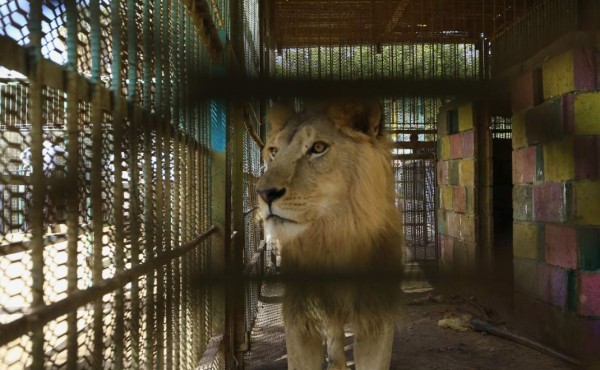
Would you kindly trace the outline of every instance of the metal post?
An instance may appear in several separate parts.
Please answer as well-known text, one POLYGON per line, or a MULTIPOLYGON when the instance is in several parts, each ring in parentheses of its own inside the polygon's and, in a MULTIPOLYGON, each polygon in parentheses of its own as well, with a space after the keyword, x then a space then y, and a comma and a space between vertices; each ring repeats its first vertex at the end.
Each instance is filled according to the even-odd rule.
MULTIPOLYGON (((138 49, 137 40, 136 15, 135 0, 127 0, 128 79, 127 100, 129 108, 127 117, 129 124, 128 136, 129 144, 129 188, 129 216, 130 236, 131 266, 134 267, 140 264, 140 230, 139 213, 141 212, 140 205, 139 179, 140 175, 139 168, 139 147, 141 119, 141 115, 136 113, 133 108, 136 101, 136 87, 138 76, 141 77, 141 73, 138 74, 137 53, 138 49)), ((129 332, 131 351, 131 361, 129 365, 134 369, 140 369, 140 289, 139 280, 137 279, 131 282, 131 311, 129 332)))
MULTIPOLYGON (((43 168, 43 158, 42 154, 43 140, 43 124, 42 110, 43 104, 42 85, 43 81, 41 59, 41 48, 42 32, 41 28, 42 16, 42 0, 32 1, 29 16, 30 45, 29 56, 31 64, 29 95, 31 122, 32 126, 31 131, 32 184, 33 186, 32 207, 30 212, 32 233, 31 248, 32 270, 32 307, 38 307, 44 305, 44 269, 43 251, 44 247, 43 234, 44 215, 43 210, 45 206, 46 183, 43 168)), ((44 336, 42 326, 36 326, 31 333, 32 347, 32 369, 42 369, 44 365, 44 336)))
MULTIPOLYGON (((122 169, 123 141, 122 115, 121 96, 121 37, 122 33, 119 7, 122 0, 111 0, 112 46, 112 82, 111 86, 113 99, 112 126, 113 136, 113 172, 114 180, 113 184, 114 206, 112 221, 114 222, 115 234, 115 263, 116 273, 123 273, 125 266, 125 254, 123 206, 124 196, 122 169)), ((124 337, 125 331, 124 314, 124 289, 118 289, 115 293, 115 307, 114 340, 115 344, 114 348, 115 354, 113 365, 115 369, 122 369, 124 365, 124 337)))
MULTIPOLYGON (((67 205, 68 214, 67 219, 67 291, 69 295, 77 290, 78 275, 77 271, 78 243, 79 187, 78 167, 79 163, 79 137, 77 85, 77 12, 75 0, 66 0, 67 34, 67 66, 68 70, 67 91, 67 137, 68 141, 67 148, 68 155, 67 162, 67 174, 69 186, 67 205)), ((68 330, 67 335, 67 370, 76 370, 78 355, 78 344, 77 311, 69 313, 67 317, 68 330)))

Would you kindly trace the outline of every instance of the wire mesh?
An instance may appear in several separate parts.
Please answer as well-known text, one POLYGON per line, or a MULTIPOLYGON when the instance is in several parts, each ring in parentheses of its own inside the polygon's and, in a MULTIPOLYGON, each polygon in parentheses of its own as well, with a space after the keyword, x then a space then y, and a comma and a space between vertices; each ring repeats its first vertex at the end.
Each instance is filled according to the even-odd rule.
POLYGON ((27 26, 29 18, 29 9, 30 1, 7 1, 0 5, 0 23, 2 27, 0 27, 0 35, 7 36, 16 41, 20 45, 25 45, 29 43, 29 35, 30 31, 27 26))
POLYGON ((553 0, 537 1, 525 15, 515 20, 512 24, 508 25, 492 39, 493 48, 492 59, 494 73, 498 74, 513 66, 526 60, 560 36, 570 31, 577 31, 579 23, 579 2, 575 1, 568 2, 553 0))
POLYGON ((354 1, 332 0, 274 0, 271 5, 273 13, 271 31, 274 46, 281 48, 291 48, 321 45, 326 46, 337 45, 407 43, 475 43, 500 31, 508 24, 528 10, 538 0, 501 0, 497 1, 481 0, 432 0, 416 1, 358 0, 354 1))
POLYGON ((199 26, 186 1, 72 0, 63 2, 14 0, 0 3, 0 52, 29 45, 28 60, 0 67, 0 326, 0 367, 5 368, 196 368, 212 333, 210 287, 196 288, 197 280, 210 269, 210 242, 195 238, 210 227, 210 119, 208 102, 195 102, 192 97, 199 86, 196 80, 209 71, 208 53, 200 37, 199 26))
POLYGON ((280 49, 276 58, 275 77, 282 78, 320 79, 345 80, 376 79, 411 79, 415 80, 438 79, 476 79, 480 77, 482 54, 475 44, 422 44, 386 44, 327 46, 292 48, 280 49))
MULTIPOLYGON (((256 220, 256 213, 253 211, 257 208, 258 200, 256 190, 256 185, 261 172, 262 162, 260 149, 257 144, 248 133, 248 131, 244 131, 243 144, 244 144, 243 153, 244 174, 243 183, 244 194, 243 199, 245 238, 244 265, 248 265, 253 258, 263 239, 261 226, 256 220)), ((250 331, 256 318, 258 306, 258 300, 260 292, 260 281, 253 279, 246 284, 245 301, 246 310, 245 314, 246 326, 246 331, 250 331)), ((256 276, 263 273, 261 261, 258 261, 253 269, 252 273, 256 276)), ((259 123, 252 120, 253 126, 259 123)), ((255 109, 252 105, 250 109, 255 109)))
POLYGON ((407 246, 410 252, 408 260, 437 260, 435 217, 435 164, 437 133, 437 115, 442 103, 441 99, 411 98, 402 99, 388 99, 384 101, 384 110, 387 130, 392 142, 392 154, 396 185, 397 202, 403 213, 404 232, 407 246))
POLYGON ((493 139, 504 139, 508 140, 512 139, 512 121, 510 117, 496 116, 491 116, 491 130, 493 139))

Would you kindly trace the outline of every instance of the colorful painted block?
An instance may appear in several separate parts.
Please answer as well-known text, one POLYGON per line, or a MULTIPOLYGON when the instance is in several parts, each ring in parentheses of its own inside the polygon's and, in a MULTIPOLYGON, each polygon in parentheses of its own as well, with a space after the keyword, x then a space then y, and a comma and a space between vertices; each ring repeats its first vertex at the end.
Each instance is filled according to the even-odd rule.
POLYGON ((576 269, 577 267, 578 256, 577 249, 577 231, 575 227, 556 224, 548 224, 545 228, 545 258, 547 263, 557 266, 569 269, 576 269))

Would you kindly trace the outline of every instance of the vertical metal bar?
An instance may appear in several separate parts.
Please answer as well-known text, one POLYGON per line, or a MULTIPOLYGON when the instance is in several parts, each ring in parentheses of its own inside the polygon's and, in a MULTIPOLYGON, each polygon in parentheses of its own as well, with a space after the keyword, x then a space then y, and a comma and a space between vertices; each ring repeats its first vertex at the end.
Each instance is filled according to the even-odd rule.
MULTIPOLYGON (((156 199, 156 239, 155 246, 162 252, 166 247, 165 237, 166 219, 170 216, 166 215, 165 184, 168 180, 165 176, 165 152, 166 140, 165 135, 169 120, 169 103, 170 75, 169 71, 170 53, 168 46, 170 39, 168 32, 169 7, 170 1, 166 0, 157 1, 155 3, 155 43, 158 43, 155 64, 156 71, 155 76, 157 83, 157 91, 161 91, 156 101, 158 121, 156 127, 156 199)), ((157 269, 156 306, 156 331, 157 341, 155 351, 157 355, 156 369, 164 369, 165 359, 164 337, 165 303, 164 293, 165 269, 162 265, 157 269)))
MULTIPOLYGON (((191 116, 188 147, 188 197, 190 206, 189 211, 190 222, 188 226, 189 238, 192 238, 197 228, 197 215, 196 198, 197 194, 196 187, 197 183, 196 160, 195 154, 197 146, 196 131, 199 127, 199 108, 198 104, 190 104, 191 116)), ((197 290, 193 288, 193 282, 196 277, 197 265, 195 259, 196 252, 188 256, 188 295, 189 299, 187 303, 189 306, 191 322, 190 334, 190 358, 192 365, 197 364, 199 359, 200 345, 198 315, 200 311, 197 296, 198 298, 197 290)), ((194 46, 192 63, 194 68, 199 68, 200 63, 200 43, 201 41, 195 32, 193 35, 193 42, 194 46)))
MULTIPOLYGON (((181 218, 181 232, 180 236, 181 240, 188 240, 188 226, 189 222, 188 209, 189 208, 187 194, 188 190, 187 181, 189 168, 187 155, 190 120, 190 90, 193 85, 193 80, 189 86, 182 100, 182 105, 184 109, 182 113, 183 121, 183 125, 181 138, 179 160, 181 173, 179 179, 179 192, 183 195, 180 208, 181 218)), ((185 255, 181 260, 181 293, 180 291, 181 300, 180 337, 181 364, 183 368, 189 368, 190 366, 188 338, 189 324, 187 319, 189 306, 188 299, 188 259, 185 255)), ((191 65, 192 55, 194 46, 191 41, 190 21, 189 16, 186 16, 184 32, 186 50, 184 62, 185 61, 186 70, 192 70, 191 65)))
MULTIPOLYGON (((71 188, 67 202, 67 290, 69 294, 77 290, 78 246, 79 184, 78 168, 79 164, 79 137, 77 82, 77 12, 75 0, 66 0, 67 34, 67 69, 68 73, 67 88, 67 150, 68 154, 67 161, 67 174, 71 188)), ((77 366, 78 352, 78 344, 77 311, 69 313, 67 317, 68 330, 67 335, 67 370, 75 370, 77 366)))
MULTIPOLYGON (((152 152, 152 139, 151 128, 149 124, 149 113, 145 111, 145 120, 146 124, 143 131, 144 141, 144 188, 145 192, 144 197, 144 220, 145 242, 145 250, 146 260, 154 258, 154 222, 153 187, 152 152)), ((154 366, 153 346, 154 340, 154 270, 146 276, 146 281, 145 318, 146 331, 145 352, 145 364, 147 370, 152 370, 154 366)))
MULTIPOLYGON (((152 67, 151 60, 152 50, 150 39, 150 29, 151 21, 150 14, 151 0, 144 0, 143 8, 142 43, 144 59, 143 62, 144 76, 143 97, 143 108, 144 119, 143 134, 144 192, 144 242, 145 256, 146 260, 154 258, 154 215, 153 192, 152 147, 152 139, 150 118, 152 106, 151 105, 152 67)), ((153 346, 154 340, 154 270, 146 275, 145 298, 145 331, 146 329, 145 341, 144 362, 146 370, 152 370, 154 366, 153 346)))
MULTIPOLYGON (((175 36, 172 41, 173 65, 174 69, 170 80, 173 87, 172 93, 173 97, 172 102, 173 115, 168 127, 166 158, 165 175, 166 180, 165 184, 167 224, 166 231, 166 244, 169 249, 173 247, 172 238, 172 234, 173 226, 178 224, 173 224, 173 220, 176 213, 172 214, 173 209, 177 208, 174 203, 175 197, 171 190, 172 167, 171 169, 172 157, 177 152, 172 152, 173 148, 173 138, 177 139, 179 112, 179 82, 180 48, 178 35, 179 31, 179 2, 173 1, 171 11, 173 15, 172 26, 170 33, 175 36)), ((173 298, 174 266, 178 260, 175 260, 166 266, 166 320, 166 369, 173 369, 174 364, 173 347, 175 312, 173 298)))
MULTIPOLYGON (((181 139, 180 125, 183 114, 182 108, 183 104, 185 74, 182 70, 185 63, 182 60, 185 54, 184 36, 184 32, 180 31, 185 21, 185 14, 183 4, 179 2, 177 12, 181 12, 178 17, 178 22, 174 22, 174 27, 178 28, 174 34, 177 35, 177 42, 178 48, 176 61, 177 65, 175 78, 176 94, 173 101, 174 113, 174 123, 173 160, 174 165, 173 214, 174 231, 173 242, 176 245, 180 245, 180 203, 181 199, 180 194, 180 148, 179 144, 181 139)), ((170 336, 169 340, 173 341, 173 357, 172 362, 173 368, 177 369, 181 368, 180 355, 180 306, 181 302, 180 297, 181 292, 180 279, 180 265, 181 259, 176 259, 173 264, 173 276, 171 285, 173 286, 172 297, 173 301, 172 316, 173 330, 167 329, 170 336)))
POLYGON ((144 80, 143 89, 143 105, 142 107, 145 112, 149 113, 151 108, 151 91, 152 81, 151 62, 150 57, 151 53, 150 34, 150 0, 143 0, 142 29, 142 53, 144 57, 143 62, 143 82, 144 80))
MULTIPOLYGON (((101 33, 99 0, 90 0, 90 21, 91 25, 90 38, 90 47, 92 63, 91 76, 93 85, 91 109, 92 137, 91 184, 92 232, 93 237, 92 258, 92 282, 96 284, 102 280, 102 245, 103 227, 101 154, 102 150, 102 131, 101 120, 102 120, 100 87, 101 83, 100 76, 101 64, 100 43, 101 33)), ((93 305, 94 312, 93 317, 93 323, 94 333, 93 340, 92 367, 97 368, 102 367, 103 359, 103 308, 102 299, 98 299, 93 305)))
MULTIPOLYGON (((42 68, 41 64, 42 58, 41 50, 42 32, 41 26, 42 20, 42 0, 34 0, 31 4, 28 27, 30 32, 30 55, 31 67, 29 93, 31 121, 31 142, 32 164, 33 169, 32 178, 33 189, 31 214, 32 232, 31 248, 32 268, 32 307, 42 306, 44 302, 44 266, 43 251, 44 247, 43 236, 44 232, 43 228, 44 218, 43 209, 45 205, 46 183, 43 168, 43 157, 42 153, 43 141, 43 118, 42 114, 43 104, 42 68)), ((44 341, 43 326, 36 326, 32 331, 31 337, 32 343, 32 369, 42 369, 44 365, 44 341)))
MULTIPOLYGON (((121 21, 119 12, 120 0, 111 0, 112 46, 112 76, 111 91, 113 99, 113 106, 112 119, 114 168, 113 173, 114 178, 113 187, 114 204, 113 219, 115 231, 115 263, 116 273, 121 273, 125 267, 124 221, 123 216, 124 191, 123 186, 122 168, 123 142, 121 94, 121 86, 122 82, 121 75, 121 21)), ((124 292, 122 288, 115 291, 115 304, 114 343, 123 343, 124 335, 124 292)), ((115 369, 122 369, 124 358, 124 345, 115 345, 114 350, 114 361, 113 365, 115 369)))
MULTIPOLYGON (((130 108, 128 111, 129 125, 129 211, 131 262, 132 267, 139 265, 140 247, 140 228, 138 215, 140 211, 138 181, 139 177, 138 152, 139 128, 141 120, 139 115, 131 107, 136 103, 137 63, 137 44, 136 11, 135 0, 127 0, 127 26, 128 48, 128 83, 127 100, 130 108)), ((139 280, 137 279, 131 282, 131 316, 130 331, 131 361, 129 366, 134 369, 139 369, 140 365, 140 308, 139 304, 140 294, 139 280)))

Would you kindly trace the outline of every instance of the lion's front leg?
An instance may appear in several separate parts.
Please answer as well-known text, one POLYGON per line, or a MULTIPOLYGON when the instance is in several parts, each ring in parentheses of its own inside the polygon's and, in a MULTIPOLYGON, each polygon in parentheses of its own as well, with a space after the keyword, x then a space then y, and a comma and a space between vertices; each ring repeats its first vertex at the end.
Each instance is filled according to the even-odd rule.
POLYGON ((291 323, 292 322, 284 324, 285 329, 286 345, 288 361, 288 370, 317 370, 322 368, 323 358, 323 350, 322 339, 319 333, 312 330, 307 330, 291 323))
POLYGON ((355 332, 354 357, 356 366, 356 370, 386 370, 390 368, 392 350, 394 334, 394 323, 390 320, 381 324, 381 329, 374 333, 365 333, 355 332))
POLYGON ((344 347, 344 337, 343 324, 339 323, 327 323, 325 330, 327 346, 328 366, 328 370, 347 370, 344 347))

